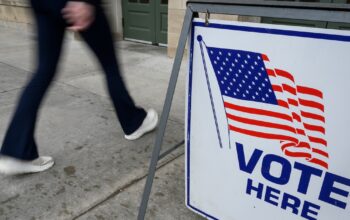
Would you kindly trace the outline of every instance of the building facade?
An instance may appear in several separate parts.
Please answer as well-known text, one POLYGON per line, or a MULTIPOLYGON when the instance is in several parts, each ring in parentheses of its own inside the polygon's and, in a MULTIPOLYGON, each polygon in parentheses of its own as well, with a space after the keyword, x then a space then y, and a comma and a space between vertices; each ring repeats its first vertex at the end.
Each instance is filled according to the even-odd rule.
MULTIPOLYGON (((126 39, 150 43, 162 46, 167 46, 169 56, 173 57, 175 53, 181 29, 186 7, 187 0, 105 0, 104 5, 111 23, 112 29, 117 39, 126 39)), ((33 23, 33 21, 28 0, 0 0, 0 25, 15 27, 21 29, 30 29, 33 23)), ((234 20, 260 22, 268 23, 281 24, 300 25, 326 28, 345 29, 349 29, 349 25, 345 24, 321 22, 299 21, 293 21, 285 19, 280 19, 249 17, 228 15, 212 15, 211 18, 229 20, 234 20)), ((307 2, 347 3, 350 3, 350 0, 296 0, 294 1, 307 2)), ((275 0, 278 1, 285 1, 283 0, 275 0)))

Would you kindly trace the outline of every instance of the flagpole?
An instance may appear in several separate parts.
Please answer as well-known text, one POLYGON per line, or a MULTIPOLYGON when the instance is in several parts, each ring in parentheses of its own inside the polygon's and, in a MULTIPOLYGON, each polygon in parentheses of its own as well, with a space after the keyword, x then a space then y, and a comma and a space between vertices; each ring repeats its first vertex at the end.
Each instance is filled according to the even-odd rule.
POLYGON ((219 129, 218 122, 216 115, 215 105, 214 105, 212 92, 207 69, 205 60, 204 55, 203 45, 202 44, 204 43, 203 39, 201 35, 198 35, 197 38, 198 41, 200 46, 202 58, 204 68, 205 72, 206 79, 208 90, 209 93, 212 110, 215 123, 216 129, 217 134, 220 147, 221 148, 223 148, 222 143, 222 142, 219 129))

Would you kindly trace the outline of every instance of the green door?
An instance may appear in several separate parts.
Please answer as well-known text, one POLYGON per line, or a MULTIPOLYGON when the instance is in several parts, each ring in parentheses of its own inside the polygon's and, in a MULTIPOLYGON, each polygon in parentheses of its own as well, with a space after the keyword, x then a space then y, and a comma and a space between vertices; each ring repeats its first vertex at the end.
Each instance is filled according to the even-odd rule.
POLYGON ((123 18, 124 38, 128 39, 139 40, 153 43, 154 44, 167 44, 167 24, 168 4, 168 0, 122 0, 123 14, 123 18))
MULTIPOLYGON (((284 24, 298 26, 316 27, 321 28, 343 29, 350 29, 350 24, 336 23, 329 22, 315 21, 296 20, 292 19, 287 19, 267 18, 265 17, 261 19, 263 23, 278 24, 284 24)), ((348 0, 295 0, 294 1, 299 2, 314 2, 333 3, 350 3, 350 1, 348 0)), ((285 0, 274 0, 277 1, 287 1, 285 0)), ((294 0, 288 0, 288 1, 292 1, 294 0)))

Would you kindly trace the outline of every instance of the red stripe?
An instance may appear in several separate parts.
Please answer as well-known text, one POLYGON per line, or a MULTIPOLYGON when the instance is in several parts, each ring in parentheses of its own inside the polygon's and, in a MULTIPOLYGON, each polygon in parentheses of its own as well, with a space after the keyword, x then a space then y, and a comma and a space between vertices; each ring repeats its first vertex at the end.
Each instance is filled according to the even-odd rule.
POLYGON ((261 55, 263 60, 266 61, 270 61, 267 55, 263 54, 261 55))
POLYGON ((292 111, 292 115, 293 119, 299 122, 301 122, 301 118, 297 113, 293 112, 292 111))
POLYGON ((321 126, 313 125, 307 123, 303 123, 304 127, 308 130, 310 130, 320 132, 323 134, 325 134, 325 128, 321 126))
POLYGON ((282 84, 283 89, 288 92, 294 95, 297 95, 296 90, 295 88, 291 86, 286 84, 282 84))
POLYGON ((301 111, 301 116, 304 116, 302 117, 313 119, 318 120, 324 123, 325 123, 325 118, 323 116, 316 114, 303 111, 301 111))
POLYGON ((270 69, 266 69, 268 76, 274 76, 275 77, 276 76, 274 70, 270 69))
POLYGON ((251 136, 253 136, 266 139, 283 140, 287 140, 289 141, 296 142, 299 141, 295 138, 289 136, 283 135, 272 134, 268 133, 253 131, 245 129, 234 127, 236 126, 229 125, 229 129, 233 131, 237 132, 251 136))
POLYGON ((283 90, 281 86, 277 85, 272 85, 272 89, 276 92, 283 92, 283 90))
POLYGON ((288 102, 289 104, 297 107, 299 104, 297 100, 291 99, 288 98, 288 102))
POLYGON ((286 102, 282 100, 278 100, 278 105, 286 108, 289 108, 289 104, 286 102))
POLYGON ((324 106, 321 104, 317 102, 308 100, 300 99, 299 98, 299 103, 304 106, 315 108, 316 108, 322 111, 323 113, 324 111, 324 106))
MULTIPOLYGON (((292 157, 295 157, 308 159, 311 158, 311 154, 310 153, 302 152, 295 152, 287 150, 283 151, 285 154, 285 155, 292 157)), ((328 169, 328 163, 327 163, 324 161, 316 158, 312 158, 309 162, 319 165, 328 169)), ((326 154, 328 155, 327 152, 326 154)))
POLYGON ((316 158, 313 158, 308 162, 313 163, 319 165, 327 169, 328 169, 328 163, 327 163, 324 161, 320 160, 316 158))
POLYGON ((302 86, 297 86, 297 89, 298 93, 306 94, 311 95, 317 96, 318 97, 322 99, 323 99, 323 93, 319 90, 312 88, 310 88, 302 86))
POLYGON ((305 136, 306 135, 304 130, 300 129, 295 129, 297 130, 297 134, 305 136))
POLYGON ((286 148, 295 146, 295 143, 288 143, 290 142, 287 143, 282 145, 281 148, 283 152, 286 148))
POLYGON ((321 138, 310 136, 308 136, 309 140, 314 143, 323 144, 321 145, 327 146, 327 141, 321 138))
POLYGON ((280 76, 288 79, 292 81, 293 83, 294 81, 294 77, 290 73, 283 70, 277 69, 275 69, 275 72, 277 76, 280 76))
POLYGON ((286 84, 282 84, 281 86, 279 85, 272 85, 273 90, 277 92, 281 92, 286 91, 294 95, 298 95, 296 93, 296 89, 286 84))
POLYGON ((292 122, 292 118, 288 115, 271 111, 259 109, 252 108, 235 105, 231 103, 225 102, 224 101, 224 106, 227 108, 251 114, 255 114, 267 116, 281 119, 286 120, 292 122))
POLYGON ((291 157, 305 158, 309 159, 307 158, 311 158, 311 154, 310 153, 302 152, 295 152, 287 150, 286 151, 285 149, 284 154, 291 157))
POLYGON ((297 146, 295 143, 287 143, 282 145, 281 148, 283 152, 286 148, 292 147, 295 148, 304 148, 309 149, 311 148, 309 144, 310 143, 304 142, 299 142, 297 146))
POLYGON ((319 154, 328 158, 329 158, 329 154, 326 152, 322 150, 313 148, 312 151, 313 152, 319 154))
POLYGON ((240 117, 227 113, 227 117, 232 120, 237 121, 239 122, 248 124, 257 126, 273 128, 279 129, 291 132, 294 134, 295 134, 295 130, 293 127, 285 125, 283 125, 275 123, 267 122, 251 119, 244 118, 240 117))
POLYGON ((310 144, 306 142, 299 142, 297 146, 296 147, 300 148, 304 148, 311 149, 310 144))

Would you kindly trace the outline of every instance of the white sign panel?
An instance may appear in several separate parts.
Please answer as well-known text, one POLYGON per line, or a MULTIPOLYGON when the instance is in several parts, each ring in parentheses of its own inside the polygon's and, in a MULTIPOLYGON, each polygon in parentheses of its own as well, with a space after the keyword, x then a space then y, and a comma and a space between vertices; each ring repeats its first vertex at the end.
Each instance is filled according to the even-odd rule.
POLYGON ((193 23, 190 46, 190 70, 188 88, 186 131, 186 169, 187 207, 210 219, 237 220, 267 219, 271 220, 290 219, 326 220, 333 219, 341 220, 350 219, 350 144, 350 114, 350 32, 344 31, 219 21, 211 21, 210 26, 205 26, 204 21, 196 18, 193 23))

